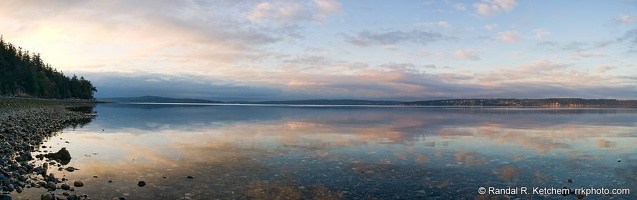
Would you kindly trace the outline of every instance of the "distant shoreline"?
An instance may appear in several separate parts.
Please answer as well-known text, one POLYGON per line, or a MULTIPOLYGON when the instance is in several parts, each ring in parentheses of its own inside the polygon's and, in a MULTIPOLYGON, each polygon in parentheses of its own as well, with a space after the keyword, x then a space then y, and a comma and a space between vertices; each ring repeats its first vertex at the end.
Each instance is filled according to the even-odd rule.
POLYGON ((240 106, 251 107, 249 106, 258 107, 358 107, 362 108, 366 107, 371 108, 509 108, 513 109, 515 108, 526 109, 524 108, 532 109, 536 109, 540 108, 545 109, 581 109, 612 108, 637 108, 637 107, 623 107, 601 106, 464 106, 460 105, 456 106, 438 106, 416 105, 370 105, 324 104, 270 104, 248 103, 173 103, 151 102, 104 102, 107 103, 119 104, 140 105, 164 105, 168 106, 172 105, 177 106, 240 106))
POLYGON ((180 103, 203 104, 245 105, 298 105, 313 106, 311 105, 322 106, 330 105, 337 106, 398 106, 402 107, 411 106, 452 107, 576 107, 609 108, 614 107, 621 108, 628 108, 632 107, 637 108, 637 100, 598 99, 566 98, 525 99, 505 98, 479 99, 451 99, 435 100, 413 101, 396 101, 374 100, 346 99, 318 99, 296 100, 260 101, 229 101, 225 102, 202 99, 176 98, 153 96, 142 96, 138 97, 128 97, 106 98, 100 99, 104 102, 121 103, 180 103))
POLYGON ((91 105, 103 103, 110 103, 108 102, 94 100, 78 99, 52 99, 34 98, 18 97, 14 97, 0 96, 0 102, 5 101, 12 101, 19 102, 17 101, 32 102, 36 102, 51 103, 56 104, 54 103, 73 105, 78 106, 82 106, 82 104, 91 105))

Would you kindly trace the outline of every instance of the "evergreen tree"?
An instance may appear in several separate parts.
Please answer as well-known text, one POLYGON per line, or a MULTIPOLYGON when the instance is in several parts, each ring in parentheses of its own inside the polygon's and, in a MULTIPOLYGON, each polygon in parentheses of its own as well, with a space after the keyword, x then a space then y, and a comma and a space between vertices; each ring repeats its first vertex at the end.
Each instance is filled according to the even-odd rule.
POLYGON ((53 68, 42 60, 40 54, 30 52, 5 41, 0 34, 0 95, 21 96, 44 98, 55 98, 59 99, 70 98, 88 99, 93 100, 93 95, 97 90, 91 83, 83 77, 77 78, 77 76, 69 77, 53 68))

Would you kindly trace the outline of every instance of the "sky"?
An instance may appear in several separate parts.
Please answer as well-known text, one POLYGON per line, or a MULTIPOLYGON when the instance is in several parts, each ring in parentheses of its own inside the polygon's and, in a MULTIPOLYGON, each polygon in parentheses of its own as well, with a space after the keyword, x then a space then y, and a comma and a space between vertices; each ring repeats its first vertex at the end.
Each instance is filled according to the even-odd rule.
POLYGON ((2 0, 0 4, 0 32, 5 40, 30 51, 40 53, 43 60, 69 76, 73 74, 85 77, 97 87, 96 98, 151 95, 231 101, 322 99, 420 100, 459 98, 542 98, 559 97, 637 99, 637 1, 547 1, 491 0, 467 1, 446 0, 358 1, 320 0, 182 0, 108 0, 2 0))

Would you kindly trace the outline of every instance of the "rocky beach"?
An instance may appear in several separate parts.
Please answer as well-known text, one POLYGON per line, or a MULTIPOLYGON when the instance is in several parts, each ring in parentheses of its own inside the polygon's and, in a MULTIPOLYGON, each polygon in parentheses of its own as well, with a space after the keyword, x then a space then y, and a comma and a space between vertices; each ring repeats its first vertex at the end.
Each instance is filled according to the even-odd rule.
POLYGON ((94 103, 80 102, 70 102, 28 99, 0 98, 0 200, 12 199, 11 194, 15 192, 20 193, 27 188, 42 188, 41 199, 88 199, 86 195, 74 194, 74 187, 81 187, 83 183, 54 176, 53 173, 46 173, 51 170, 60 168, 71 159, 71 155, 65 148, 57 149, 51 149, 41 146, 43 142, 56 135, 56 133, 66 127, 86 124, 94 118, 95 114, 87 112, 94 103))

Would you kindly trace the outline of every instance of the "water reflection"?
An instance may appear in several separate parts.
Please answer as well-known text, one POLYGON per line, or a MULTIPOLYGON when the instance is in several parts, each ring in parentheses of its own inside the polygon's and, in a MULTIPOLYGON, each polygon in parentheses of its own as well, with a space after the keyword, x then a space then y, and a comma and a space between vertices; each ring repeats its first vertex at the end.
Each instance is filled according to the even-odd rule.
MULTIPOLYGON (((56 148, 67 147, 74 157, 69 165, 81 169, 74 172, 58 171, 59 175, 71 180, 82 179, 88 186, 77 189, 78 194, 85 193, 98 200, 122 197, 137 199, 156 197, 174 199, 184 198, 201 199, 274 199, 280 197, 295 199, 351 199, 376 197, 383 198, 507 198, 503 195, 478 195, 478 187, 585 187, 630 188, 636 192, 637 158, 635 154, 637 109, 545 109, 473 108, 394 108, 372 107, 284 107, 141 105, 103 104, 95 108, 99 115, 94 122, 84 127, 66 131, 45 144, 56 148), (149 184, 140 188, 135 184, 142 179, 149 184)), ((42 191, 30 190, 17 197, 39 196, 42 191)), ((539 197, 563 199, 562 195, 548 195, 539 197)), ((509 197, 538 197, 517 194, 509 197)), ((609 198, 599 195, 588 198, 609 198)))

